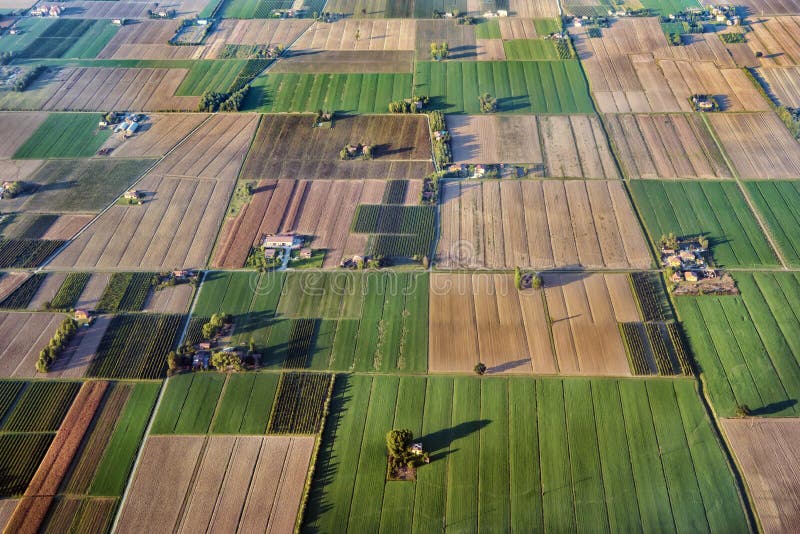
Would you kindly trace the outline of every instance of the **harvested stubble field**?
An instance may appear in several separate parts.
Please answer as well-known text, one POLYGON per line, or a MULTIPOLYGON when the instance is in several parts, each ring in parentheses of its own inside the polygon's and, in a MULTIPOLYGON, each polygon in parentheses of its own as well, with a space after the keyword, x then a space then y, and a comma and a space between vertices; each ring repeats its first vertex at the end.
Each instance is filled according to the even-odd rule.
POLYGON ((522 267, 545 268, 649 268, 652 263, 650 252, 623 186, 620 182, 592 181, 531 181, 446 182, 443 186, 440 222, 440 235, 437 259, 439 266, 446 268, 466 267, 507 268, 522 267))
POLYGON ((137 470, 132 481, 130 495, 120 513, 118 529, 121 533, 151 531, 155 528, 169 530, 233 532, 239 529, 245 532, 291 532, 294 528, 315 441, 313 437, 202 436, 182 437, 153 437, 148 438, 137 470))
POLYGON ((759 75, 764 79, 767 84, 770 96, 776 100, 779 105, 795 108, 800 107, 800 67, 777 67, 773 68, 762 68, 758 70, 759 75))
POLYGON ((301 49, 293 48, 273 65, 269 72, 276 73, 408 73, 413 72, 414 56, 413 52, 407 51, 352 51, 301 49))
POLYGON ((529 171, 538 176, 557 177, 616 179, 619 175, 600 121, 596 116, 575 115, 567 117, 553 116, 520 117, 516 116, 464 116, 454 115, 447 118, 448 128, 452 137, 453 159, 455 163, 524 163, 533 164, 529 171))
POLYGON ((457 61, 434 62, 430 61, 417 61, 414 92, 418 94, 425 94, 431 97, 431 108, 448 113, 480 114, 479 94, 488 93, 497 99, 497 111, 503 113, 594 113, 594 108, 580 62, 576 60, 557 61, 483 61, 479 62, 457 61))
POLYGON ((632 181, 629 187, 650 238, 655 246, 662 235, 673 233, 678 236, 694 236, 701 235, 707 238, 717 266, 732 267, 777 266, 778 260, 768 242, 737 184, 732 182, 705 181, 632 181))
POLYGON ((745 480, 759 516, 760 525, 765 533, 776 534, 793 530, 800 520, 800 475, 791 467, 798 464, 800 456, 797 444, 800 439, 800 419, 774 420, 748 418, 746 419, 722 419, 722 426, 744 475, 745 480))
POLYGON ((428 279, 426 273, 294 272, 285 273, 217 272, 207 273, 194 309, 194 317, 207 317, 223 311, 234 316, 234 343, 246 343, 253 341, 262 357, 261 366, 275 369, 284 367, 289 360, 315 370, 399 372, 423 372, 427 369, 428 323, 428 279), (313 323, 313 332, 300 338, 295 330, 297 324, 313 323))
POLYGON ((418 22, 406 19, 380 20, 345 20, 332 23, 317 22, 297 40, 291 49, 349 50, 369 51, 414 50, 418 22), (359 41, 354 40, 357 29, 360 36, 359 41))
POLYGON ((429 327, 429 369, 433 372, 470 372, 479 360, 488 366, 488 373, 518 373, 625 376, 630 375, 625 349, 617 326, 617 322, 638 321, 640 317, 626 274, 549 275, 544 278, 544 290, 517 290, 510 274, 437 274, 431 276, 429 327))
POLYGON ((306 115, 263 115, 241 174, 241 179, 248 180, 268 179, 325 178, 373 178, 420 179, 433 171, 428 128, 426 117, 417 115, 368 117, 357 116, 335 117, 334 128, 311 128, 313 117, 306 115), (361 160, 341 161, 338 153, 346 144, 366 143, 373 147, 373 159, 366 161, 361 160))
MULTIPOLYGON (((763 67, 791 66, 800 65, 800 16, 787 17, 757 18, 748 24, 750 31, 745 34, 748 46, 754 54, 761 51, 762 55, 758 60, 763 67)), ((799 15, 800 8, 792 14, 799 15)))
POLYGON ((173 287, 169 287, 156 291, 151 292, 144 306, 143 311, 154 313, 187 313, 192 298, 194 289, 191 284, 181 284, 173 287))
POLYGON ((682 297, 676 300, 677 310, 699 367, 704 375, 711 401, 719 417, 734 417, 737 406, 747 405, 755 416, 798 417, 800 409, 795 400, 800 392, 800 342, 797 335, 800 328, 800 279, 795 273, 735 273, 734 278, 740 291, 741 296, 726 296, 682 297))
POLYGON ((627 178, 733 178, 725 158, 703 118, 696 115, 604 115, 604 121, 608 129, 612 144, 616 149, 623 172, 627 178))
POLYGON ((349 234, 356 208, 360 204, 374 204, 380 202, 387 182, 376 180, 261 180, 255 188, 255 193, 234 219, 225 220, 211 266, 226 268, 238 268, 244 265, 252 247, 260 244, 262 236, 275 233, 293 232, 311 239, 313 249, 325 249, 324 268, 337 267, 343 258, 364 254, 367 243, 367 235, 349 234))
POLYGON ((71 69, 64 69, 66 79, 49 99, 43 104, 42 109, 49 110, 91 111, 124 110, 151 111, 193 111, 197 109, 199 97, 189 96, 183 97, 173 96, 187 74, 187 69, 82 67, 71 69))
POLYGON ((759 114, 713 114, 707 118, 728 156, 738 176, 744 179, 800 178, 800 143, 794 139, 775 113, 761 113, 759 114))
POLYGON ((763 219, 769 231, 780 250, 784 259, 792 266, 800 266, 800 233, 796 232, 800 225, 800 213, 798 209, 800 205, 800 182, 794 181, 759 181, 755 182, 745 182, 745 186, 752 200, 763 219))
POLYGON ((20 196, 18 210, 35 213, 96 213, 110 204, 136 181, 156 160, 134 159, 59 159, 46 161, 26 183, 30 185, 32 193, 20 196))
POLYGON ((212 33, 221 31, 222 35, 221 39, 225 44, 242 45, 279 45, 286 47, 292 43, 312 25, 312 20, 294 19, 282 19, 280 20, 223 20, 212 33))
POLYGON ((252 84, 244 103, 243 109, 251 111, 269 112, 312 113, 320 109, 335 110, 336 113, 348 114, 355 113, 387 113, 389 102, 409 98, 411 94, 413 77, 412 73, 328 74, 276 74, 264 74, 255 79, 252 84))
POLYGON ((47 118, 48 114, 39 112, 33 112, 31 113, 0 113, 0 159, 11 158, 25 142, 41 125, 47 118))
POLYGON ((98 55, 97 59, 134 59, 139 60, 202 59, 208 57, 213 57, 210 52, 219 48, 223 44, 222 35, 219 31, 212 31, 207 38, 206 44, 197 46, 177 46, 169 45, 168 41, 174 37, 178 25, 177 21, 142 20, 124 25, 102 50, 98 55))
POLYGON ((699 399, 694 380, 533 379, 524 377, 505 378, 360 376, 338 377, 302 529, 321 532, 440 531, 444 524, 475 532, 655 531, 666 526, 669 530, 747 532, 748 525, 734 478, 713 426, 699 399), (385 428, 410 428, 431 455, 431 463, 416 469, 417 482, 386 482, 385 428))
POLYGON ((113 135, 101 148, 113 148, 112 157, 124 157, 128 158, 145 157, 160 157, 167 153, 209 117, 205 114, 195 113, 187 113, 183 114, 160 114, 148 115, 137 131, 137 135, 127 138, 120 138, 119 135, 113 135))
POLYGON ((93 381, 83 383, 69 410, 66 414, 47 452, 30 482, 9 521, 7 527, 12 532, 36 532, 44 521, 54 497, 79 449, 84 436, 90 425, 108 387, 108 382, 93 381))
POLYGON ((0 340, 0 378, 19 377, 25 378, 38 376, 35 366, 39 353, 49 342, 63 320, 64 316, 60 314, 50 313, 24 313, 2 312, 0 316, 0 328, 3 333, 0 340))
POLYGON ((610 28, 602 28, 602 38, 588 38, 587 28, 571 29, 576 50, 581 60, 600 111, 606 113, 644 112, 692 112, 689 98, 696 93, 715 94, 724 111, 768 111, 770 105, 742 70, 730 64, 717 65, 717 57, 727 57, 726 50, 714 51, 722 43, 708 39, 708 50, 700 50, 701 44, 694 45, 695 56, 677 57, 672 49, 685 47, 670 47, 656 19, 640 19, 617 20, 610 28))

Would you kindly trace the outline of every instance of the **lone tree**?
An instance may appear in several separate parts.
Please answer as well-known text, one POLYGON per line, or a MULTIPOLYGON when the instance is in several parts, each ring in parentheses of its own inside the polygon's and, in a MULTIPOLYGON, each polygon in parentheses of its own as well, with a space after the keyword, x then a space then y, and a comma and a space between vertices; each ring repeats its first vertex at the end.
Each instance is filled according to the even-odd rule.
POLYGON ((539 289, 542 287, 543 283, 542 277, 537 273, 534 273, 531 278, 531 287, 534 289, 539 289))
POLYGON ((485 93, 479 96, 480 109, 482 113, 493 113, 497 111, 497 106, 496 99, 488 93, 485 93))
POLYGON ((517 266, 516 268, 515 266, 514 276, 514 280, 515 286, 517 290, 521 290, 522 288, 522 275, 521 270, 519 266, 517 266))
POLYGON ((740 405, 738 405, 735 413, 737 418, 743 418, 751 416, 752 413, 748 405, 744 404, 740 405))
POLYGON ((397 459, 404 459, 406 456, 414 438, 413 433, 410 429, 393 429, 387 433, 386 440, 388 451, 390 456, 397 459))
POLYGON ((487 367, 484 363, 480 362, 479 362, 475 365, 474 370, 477 375, 482 376, 486 373, 487 369, 487 367))

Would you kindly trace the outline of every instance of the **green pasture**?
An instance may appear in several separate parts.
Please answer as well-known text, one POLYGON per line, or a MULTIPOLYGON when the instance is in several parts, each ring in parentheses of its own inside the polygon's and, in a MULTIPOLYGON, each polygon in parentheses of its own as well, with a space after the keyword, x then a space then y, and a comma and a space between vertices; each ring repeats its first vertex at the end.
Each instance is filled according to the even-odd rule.
POLYGON ((794 267, 800 265, 800 219, 800 181, 758 181, 744 183, 750 197, 787 263, 794 267))
POLYGON ((558 50, 555 45, 554 41, 543 39, 516 39, 512 40, 507 40, 503 42, 506 58, 508 61, 517 60, 559 60, 560 58, 558 50))
POLYGON ((102 120, 102 115, 98 113, 51 113, 47 118, 23 145, 14 154, 15 159, 75 158, 94 156, 97 151, 111 135, 111 129, 98 129, 98 122, 102 120))
POLYGON ((227 92, 247 62, 246 60, 200 60, 193 62, 188 73, 176 91, 175 96, 201 96, 205 91, 227 92))

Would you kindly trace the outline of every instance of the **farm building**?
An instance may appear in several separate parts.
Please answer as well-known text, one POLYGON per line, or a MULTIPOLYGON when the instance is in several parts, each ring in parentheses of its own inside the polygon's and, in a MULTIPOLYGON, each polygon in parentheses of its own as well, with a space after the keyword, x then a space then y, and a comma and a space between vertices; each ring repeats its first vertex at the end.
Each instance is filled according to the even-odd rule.
POLYGON ((123 199, 128 200, 139 200, 140 196, 140 194, 138 190, 129 190, 124 193, 123 199))
POLYGON ((88 310, 80 309, 76 309, 74 313, 74 318, 75 320, 82 321, 89 320, 91 316, 91 314, 88 310))
POLYGON ((301 247, 303 243, 302 237, 290 235, 271 235, 264 238, 262 242, 262 246, 267 249, 288 248, 296 249, 301 247))
POLYGON ((311 248, 305 247, 300 250, 299 254, 299 258, 302 259, 310 259, 312 256, 312 252, 311 248))

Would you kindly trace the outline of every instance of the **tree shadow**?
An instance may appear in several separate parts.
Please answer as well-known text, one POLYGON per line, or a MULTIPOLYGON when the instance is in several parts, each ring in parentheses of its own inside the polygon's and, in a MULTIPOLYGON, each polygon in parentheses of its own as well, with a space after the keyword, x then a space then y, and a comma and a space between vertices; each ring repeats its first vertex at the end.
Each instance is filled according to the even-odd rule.
POLYGON ((787 399, 787 400, 776 402, 751 410, 751 415, 756 416, 763 416, 776 414, 793 407, 798 403, 797 399, 787 399))
POLYGON ((452 427, 442 429, 422 436, 414 441, 419 441, 423 444, 423 448, 431 453, 430 456, 431 462, 444 458, 453 451, 449 450, 453 442, 479 431, 491 423, 491 420, 485 419, 480 419, 461 423, 452 427))
POLYGON ((528 96, 514 96, 510 97, 497 98, 497 109, 501 112, 509 112, 529 108, 530 106, 530 101, 528 96))
POLYGON ((500 373, 521 367, 527 364, 530 364, 531 360, 530 358, 523 358, 511 361, 492 367, 487 368, 486 374, 495 374, 500 373))

